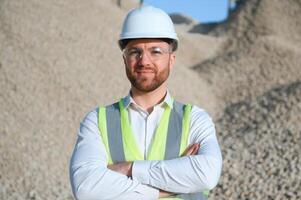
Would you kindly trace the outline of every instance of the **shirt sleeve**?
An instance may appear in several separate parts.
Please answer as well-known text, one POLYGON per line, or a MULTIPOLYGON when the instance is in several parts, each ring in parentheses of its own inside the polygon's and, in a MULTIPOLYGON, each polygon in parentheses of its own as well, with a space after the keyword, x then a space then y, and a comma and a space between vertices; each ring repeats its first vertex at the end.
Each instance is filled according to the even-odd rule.
POLYGON ((70 163, 70 180, 73 193, 76 199, 81 200, 113 199, 124 200, 132 199, 149 200, 158 199, 159 193, 158 189, 142 184, 137 180, 133 180, 122 174, 112 171, 107 168, 108 162, 107 154, 98 129, 98 109, 95 109, 88 114, 81 123, 77 140, 70 163))
POLYGON ((136 161, 134 162, 132 171, 133 179, 145 184, 167 191, 178 193, 191 193, 200 192, 213 189, 217 184, 221 173, 222 165, 222 158, 220 148, 216 136, 214 124, 208 114, 200 108, 194 106, 191 113, 191 119, 189 141, 190 144, 195 143, 200 143, 200 148, 197 155, 182 157, 170 160, 156 161, 136 161))

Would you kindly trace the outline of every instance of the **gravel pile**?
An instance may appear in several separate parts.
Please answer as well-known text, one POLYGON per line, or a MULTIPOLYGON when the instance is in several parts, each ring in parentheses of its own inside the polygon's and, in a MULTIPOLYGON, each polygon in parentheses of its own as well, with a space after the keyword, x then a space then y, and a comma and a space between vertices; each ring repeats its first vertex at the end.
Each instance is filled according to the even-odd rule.
POLYGON ((249 0, 241 4, 237 14, 228 21, 225 25, 221 25, 222 29, 226 24, 229 29, 225 29, 227 40, 224 44, 223 48, 216 56, 201 62, 193 67, 198 72, 202 79, 207 80, 212 86, 214 93, 218 95, 218 99, 222 100, 226 105, 248 99, 253 100, 267 91, 278 86, 292 83, 300 80, 301 74, 301 69, 300 65, 301 61, 301 20, 301 5, 299 0, 281 1, 283 0, 249 0))
POLYGON ((224 171, 220 183, 212 195, 212 199, 223 199, 227 200, 244 199, 273 199, 277 200, 284 199, 301 199, 301 122, 301 82, 297 82, 292 84, 273 89, 267 92, 253 101, 244 101, 231 105, 227 107, 222 118, 218 121, 217 126, 220 143, 222 144, 222 149, 224 160, 224 171))
POLYGON ((229 21, 217 27, 210 34, 228 38, 222 51, 216 56, 201 62, 193 67, 199 74, 201 78, 207 81, 221 103, 222 111, 216 121, 217 128, 224 159, 223 172, 220 183, 211 196, 212 199, 301 199, 301 124, 301 77, 301 47, 301 3, 297 0, 284 1, 278 0, 251 0, 242 2, 237 12, 232 15, 229 21))
POLYGON ((29 199, 51 200, 58 199, 73 199, 69 181, 68 165, 80 121, 87 111, 107 100, 114 99, 120 91, 128 91, 125 76, 117 63, 122 62, 116 40, 118 34, 119 24, 115 23, 120 20, 124 13, 113 4, 103 1, 92 1, 88 2, 72 0, 58 1, 47 1, 31 0, 27 1, 11 0, 0 1, 0 143, 0 199, 6 200, 29 199), (115 84, 121 87, 106 87, 115 84), (106 25, 111 28, 104 31, 106 25), (102 25, 101 20, 107 22, 102 25))

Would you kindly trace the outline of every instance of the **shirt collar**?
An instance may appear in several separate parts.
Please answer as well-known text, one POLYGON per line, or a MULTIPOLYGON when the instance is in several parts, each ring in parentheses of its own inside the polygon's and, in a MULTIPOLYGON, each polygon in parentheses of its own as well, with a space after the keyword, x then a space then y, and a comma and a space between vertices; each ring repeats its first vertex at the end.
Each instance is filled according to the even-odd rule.
MULTIPOLYGON (((167 92, 165 96, 163 101, 159 104, 157 105, 166 105, 170 107, 172 110, 173 106, 173 100, 172 96, 171 96, 169 91, 167 89, 167 92)), ((138 105, 134 100, 131 95, 131 92, 129 92, 127 96, 123 98, 124 107, 127 108, 132 104, 137 105, 138 105)))

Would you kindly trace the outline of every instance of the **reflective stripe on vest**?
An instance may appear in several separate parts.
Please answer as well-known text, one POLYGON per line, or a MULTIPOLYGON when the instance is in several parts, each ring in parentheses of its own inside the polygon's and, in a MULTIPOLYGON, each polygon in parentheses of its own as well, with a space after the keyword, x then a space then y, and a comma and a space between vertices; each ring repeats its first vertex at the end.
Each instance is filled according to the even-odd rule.
MULTIPOLYGON (((128 112, 126 108, 124 108, 123 100, 122 100, 109 106, 99 108, 99 119, 98 123, 102 139, 108 155, 109 164, 126 161, 144 160, 144 156, 141 153, 135 140, 128 117, 128 112)), ((154 136, 148 155, 146 156, 146 160, 166 160, 180 157, 188 145, 188 141, 190 122, 191 105, 185 105, 174 100, 172 110, 167 105, 163 113, 154 136)), ((199 200, 207 199, 208 195, 208 191, 203 193, 187 194, 182 194, 172 198, 161 198, 165 200, 178 200, 182 199, 193 200, 199 200)))

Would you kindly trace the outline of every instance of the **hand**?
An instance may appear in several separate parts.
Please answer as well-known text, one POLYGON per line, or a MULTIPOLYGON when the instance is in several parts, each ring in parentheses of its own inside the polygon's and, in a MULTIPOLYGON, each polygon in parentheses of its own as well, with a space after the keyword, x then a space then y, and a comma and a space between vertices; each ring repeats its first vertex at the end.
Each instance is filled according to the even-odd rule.
POLYGON ((130 177, 132 176, 132 164, 134 163, 130 162, 121 162, 119 163, 108 165, 108 169, 109 169, 122 174, 127 176, 130 177))
POLYGON ((170 196, 174 195, 174 193, 169 192, 162 190, 160 190, 159 193, 159 198, 169 197, 170 196))
POLYGON ((200 144, 199 143, 196 143, 189 145, 185 150, 181 156, 183 157, 184 156, 188 156, 195 155, 197 154, 200 147, 200 144))

